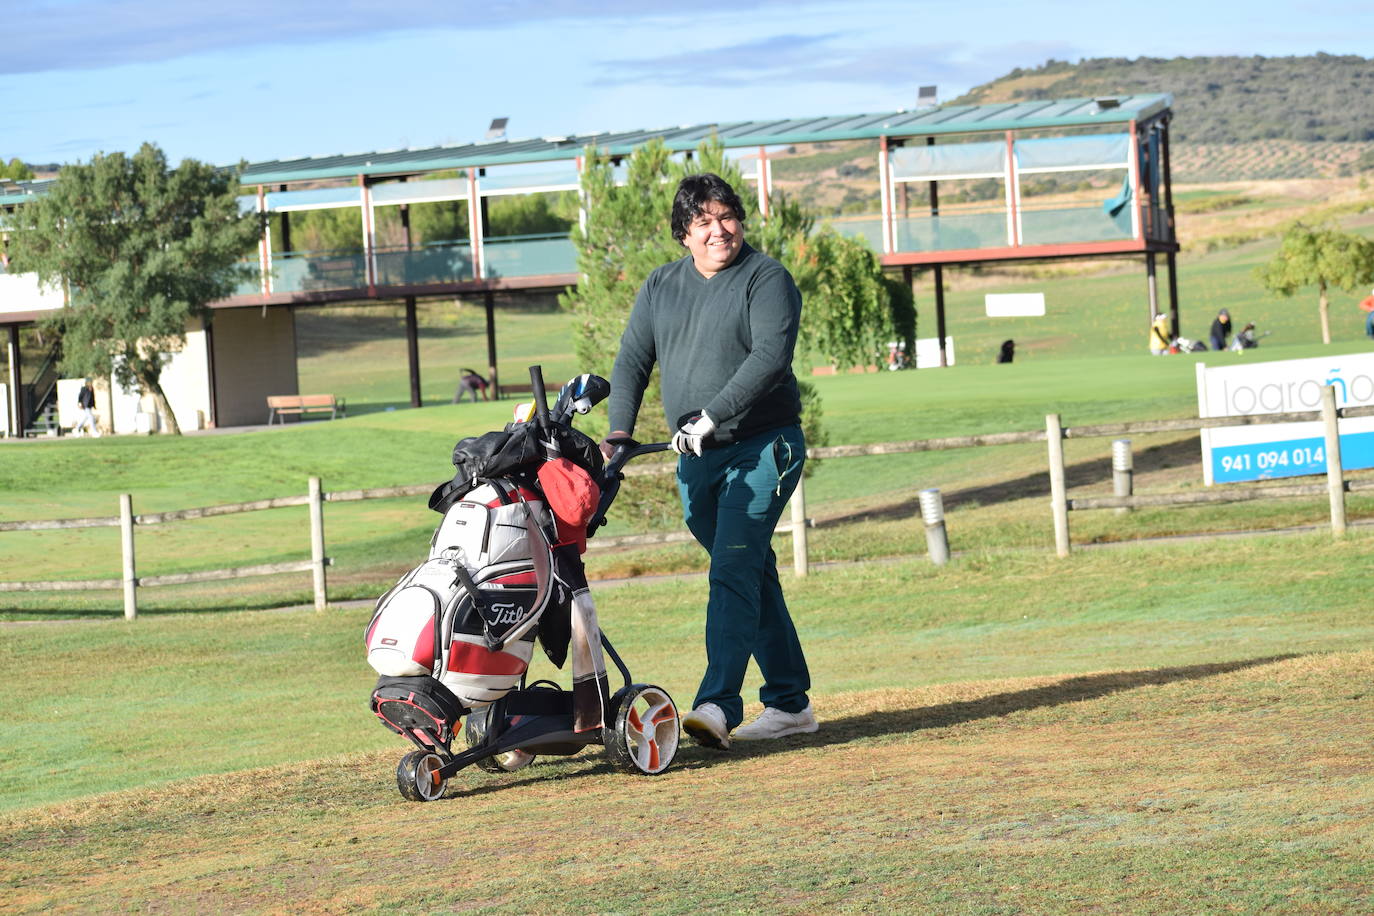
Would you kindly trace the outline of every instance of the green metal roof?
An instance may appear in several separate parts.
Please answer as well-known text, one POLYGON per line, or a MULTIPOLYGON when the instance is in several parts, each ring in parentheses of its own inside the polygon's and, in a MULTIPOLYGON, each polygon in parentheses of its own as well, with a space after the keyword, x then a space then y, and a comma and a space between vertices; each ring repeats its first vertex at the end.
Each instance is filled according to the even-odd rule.
MULTIPOLYGON (((653 138, 661 138, 671 150, 689 150, 714 135, 731 148, 890 137, 912 137, 1014 130, 1065 129, 1143 121, 1167 111, 1172 105, 1171 94, 1117 96, 1113 106, 1098 99, 1043 100, 979 105, 930 107, 910 111, 718 123, 657 129, 481 143, 414 150, 406 149, 251 163, 240 178, 244 185, 289 183, 351 177, 419 174, 433 171, 573 159, 589 144, 611 155, 627 155, 653 138)), ((0 194, 0 206, 25 203, 48 189, 52 179, 8 185, 0 194)))
POLYGON ((29 181, 7 182, 0 186, 0 206, 26 203, 31 200, 33 196, 44 194, 56 179, 42 179, 29 181))
POLYGON ((1171 94, 1113 96, 1115 104, 1099 99, 1043 100, 979 105, 934 107, 886 113, 715 123, 696 126, 494 142, 413 150, 397 150, 251 163, 240 179, 245 185, 275 184, 367 175, 374 176, 414 174, 442 170, 571 159, 590 145, 613 155, 627 155, 651 139, 660 138, 673 150, 693 150, 699 142, 716 134, 726 147, 769 146, 842 140, 924 136, 1012 130, 1064 129, 1145 120, 1167 111, 1173 103, 1171 94))

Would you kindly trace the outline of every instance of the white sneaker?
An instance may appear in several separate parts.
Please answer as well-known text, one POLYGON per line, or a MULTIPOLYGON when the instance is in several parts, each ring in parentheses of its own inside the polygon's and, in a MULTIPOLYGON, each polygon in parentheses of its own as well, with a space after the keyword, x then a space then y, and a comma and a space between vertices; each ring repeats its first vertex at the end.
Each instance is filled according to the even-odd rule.
POLYGON ((682 729, 701 746, 723 750, 727 750, 731 743, 724 712, 714 703, 704 703, 681 718, 682 729))
POLYGON ((764 711, 752 722, 736 730, 734 737, 743 740, 758 740, 779 738, 795 734, 816 732, 819 726, 813 712, 812 707, 809 703, 801 712, 789 713, 773 707, 765 707, 764 711))

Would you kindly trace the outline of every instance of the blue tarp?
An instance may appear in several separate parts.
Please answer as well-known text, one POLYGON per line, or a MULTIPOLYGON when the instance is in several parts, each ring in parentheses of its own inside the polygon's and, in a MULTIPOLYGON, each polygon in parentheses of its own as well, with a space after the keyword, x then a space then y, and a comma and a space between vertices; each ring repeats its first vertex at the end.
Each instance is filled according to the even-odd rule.
POLYGON ((1015 141, 1014 147, 1018 169, 1063 169, 1093 167, 1127 167, 1129 159, 1129 136, 1123 133, 1114 133, 1020 140, 1015 141))
POLYGON ((967 178, 998 178, 1006 176, 1006 142, 981 142, 975 143, 901 147, 891 151, 890 160, 894 179, 898 181, 931 180, 956 176, 967 178))

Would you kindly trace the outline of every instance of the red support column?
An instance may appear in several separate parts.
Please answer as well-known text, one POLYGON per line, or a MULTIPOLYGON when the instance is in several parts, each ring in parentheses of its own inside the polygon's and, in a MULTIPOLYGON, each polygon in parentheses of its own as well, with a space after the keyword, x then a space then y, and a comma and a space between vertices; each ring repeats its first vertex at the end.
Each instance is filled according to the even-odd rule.
MULTIPOLYGON (((260 266, 260 291, 265 299, 271 292, 271 255, 270 222, 264 217, 262 234, 260 238, 259 250, 260 266)), ((257 185, 257 204, 258 212, 266 217, 267 209, 265 199, 265 188, 261 185, 257 185)))
POLYGON ((1137 123, 1134 119, 1129 122, 1130 141, 1129 148, 1128 178, 1130 185, 1131 198, 1130 203, 1132 215, 1132 238, 1136 240, 1141 239, 1141 209, 1139 163, 1139 139, 1137 131, 1137 123))
POLYGON ((475 170, 471 167, 467 169, 468 187, 468 206, 470 234, 470 247, 473 269, 474 280, 482 280, 485 274, 483 261, 481 208, 479 190, 475 170))
POLYGON ((880 202, 880 215, 882 230, 882 250, 886 255, 895 252, 891 199, 891 186, 888 139, 885 135, 880 137, 880 147, 878 157, 881 201, 880 202))
POLYGON ((1019 210, 1019 185, 1015 164, 1013 131, 1008 130, 1005 135, 1006 143, 1006 196, 1008 211, 1008 243, 1011 248, 1021 245, 1021 232, 1019 210))
POLYGON ((363 230, 364 254, 364 265, 369 297, 376 297, 377 273, 375 254, 376 246, 374 216, 369 185, 366 176, 358 175, 358 181, 361 191, 361 207, 363 230))
POLYGON ((765 147, 760 145, 758 159, 758 198, 760 215, 763 220, 769 219, 769 203, 771 191, 770 183, 770 166, 765 147))

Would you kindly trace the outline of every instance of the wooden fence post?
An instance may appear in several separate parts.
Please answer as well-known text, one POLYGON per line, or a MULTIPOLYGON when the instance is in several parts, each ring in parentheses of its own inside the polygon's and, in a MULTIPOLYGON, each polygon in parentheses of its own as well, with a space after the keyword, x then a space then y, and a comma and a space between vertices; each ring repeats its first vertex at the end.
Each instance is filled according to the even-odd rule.
POLYGON ((122 560, 122 575, 124 610, 124 615, 127 620, 134 620, 137 615, 137 607, 136 592, 137 584, 134 545, 134 523, 131 494, 125 493, 119 495, 122 560))
POLYGON ((808 535, 806 525, 806 511, 804 489, 804 474, 798 478, 796 487, 790 501, 794 568, 795 576, 806 577, 809 570, 808 535))
POLYGON ((1063 447, 1063 433, 1060 416, 1056 414, 1046 415, 1046 425, 1052 510, 1056 551, 1058 556, 1067 557, 1070 552, 1069 528, 1063 447))
POLYGON ((327 604, 327 592, 323 522, 323 497, 321 479, 317 477, 309 477, 309 504, 311 532, 311 550, 314 596, 315 611, 324 611, 327 604))
POLYGON ((1325 385, 1322 390, 1322 405, 1321 409, 1325 430, 1325 452, 1332 535, 1339 538, 1346 533, 1346 520, 1343 471, 1334 385, 1325 385))

